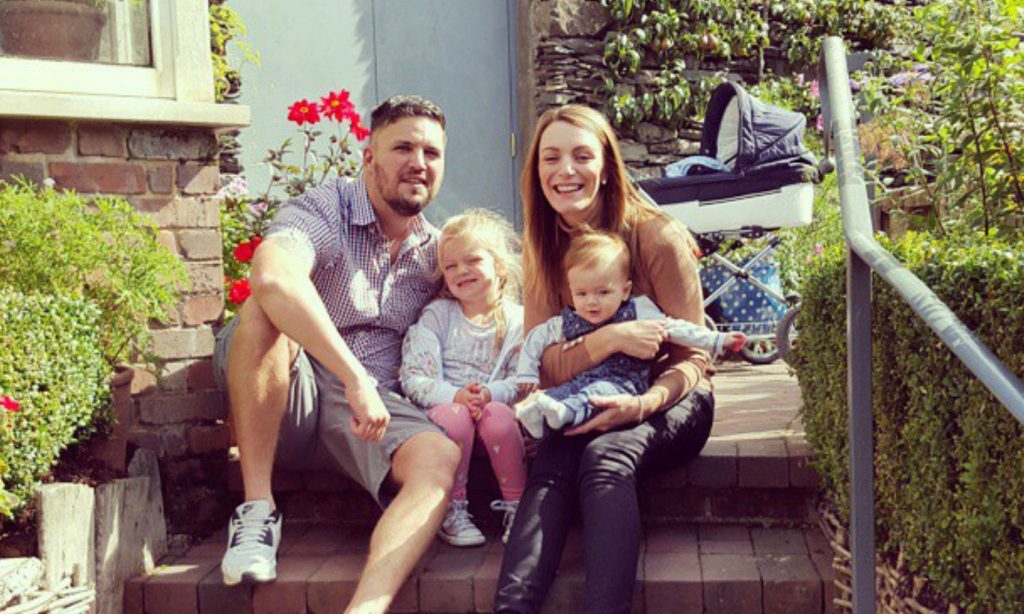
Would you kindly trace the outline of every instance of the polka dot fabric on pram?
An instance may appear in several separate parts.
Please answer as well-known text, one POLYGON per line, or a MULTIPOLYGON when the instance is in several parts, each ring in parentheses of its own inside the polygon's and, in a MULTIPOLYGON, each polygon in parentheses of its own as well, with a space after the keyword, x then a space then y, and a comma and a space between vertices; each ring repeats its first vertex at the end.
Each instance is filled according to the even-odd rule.
MULTIPOLYGON (((736 283, 730 287, 712 303, 705 307, 705 311, 716 323, 719 330, 738 330, 748 335, 765 334, 772 334, 786 309, 785 303, 776 299, 757 286, 744 279, 737 279, 736 283)), ((759 260, 757 264, 748 271, 749 275, 781 294, 781 284, 778 264, 773 253, 759 260)), ((728 280, 733 278, 735 274, 719 264, 712 261, 701 268, 700 275, 704 296, 709 296, 728 280)), ((743 268, 749 257, 736 264, 743 268)))

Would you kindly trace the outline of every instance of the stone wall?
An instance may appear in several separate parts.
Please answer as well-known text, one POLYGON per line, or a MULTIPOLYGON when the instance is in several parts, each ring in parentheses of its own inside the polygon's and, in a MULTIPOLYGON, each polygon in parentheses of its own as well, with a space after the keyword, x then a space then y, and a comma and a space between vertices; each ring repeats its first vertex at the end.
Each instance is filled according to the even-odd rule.
POLYGON ((164 475, 165 498, 171 532, 191 531, 225 515, 223 483, 229 431, 223 420, 226 411, 222 396, 215 388, 212 371, 213 328, 223 311, 221 243, 218 205, 211 197, 219 187, 217 134, 212 129, 101 123, 72 123, 57 121, 5 120, 0 123, 0 180, 20 175, 39 183, 50 177, 57 187, 124 197, 158 224, 160 241, 184 261, 189 280, 170 322, 154 327, 152 351, 159 360, 158 374, 137 366, 133 386, 134 411, 129 430, 129 443, 158 453, 164 475))
MULTIPOLYGON (((529 33, 528 44, 533 51, 530 65, 526 68, 533 76, 532 89, 521 89, 520 96, 528 99, 535 118, 549 108, 569 103, 579 103, 603 110, 605 102, 603 80, 607 72, 603 63, 604 38, 610 27, 610 16, 597 0, 532 0, 526 29, 529 33)), ((649 123, 641 123, 632 134, 619 133, 622 155, 637 178, 660 176, 663 166, 678 159, 699 152, 700 124, 689 125, 680 130, 671 130, 649 123)), ((721 71, 749 82, 756 82, 763 69, 756 60, 727 64, 710 62, 687 72, 695 74, 721 71)), ((644 67, 638 74, 619 86, 620 90, 632 92, 637 84, 649 83, 659 67, 644 67)), ((764 61, 776 71, 785 70, 784 64, 769 50, 764 61)))

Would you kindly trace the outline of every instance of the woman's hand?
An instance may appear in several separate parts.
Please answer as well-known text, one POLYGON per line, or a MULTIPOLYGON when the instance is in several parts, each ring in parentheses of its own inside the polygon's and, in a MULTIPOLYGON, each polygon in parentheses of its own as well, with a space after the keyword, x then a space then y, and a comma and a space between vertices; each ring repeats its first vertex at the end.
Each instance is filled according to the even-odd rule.
POLYGON ((605 327, 612 330, 615 336, 612 342, 617 351, 642 360, 654 359, 662 344, 668 337, 665 320, 638 320, 609 325, 605 327))
POLYGON ((524 383, 516 383, 517 393, 516 402, 521 401, 538 389, 538 384, 534 383, 524 383))
POLYGON ((605 396, 595 395, 588 399, 598 413, 588 421, 566 432, 567 436, 583 434, 593 431, 604 432, 624 426, 631 426, 642 422, 646 417, 644 398, 627 394, 605 396))

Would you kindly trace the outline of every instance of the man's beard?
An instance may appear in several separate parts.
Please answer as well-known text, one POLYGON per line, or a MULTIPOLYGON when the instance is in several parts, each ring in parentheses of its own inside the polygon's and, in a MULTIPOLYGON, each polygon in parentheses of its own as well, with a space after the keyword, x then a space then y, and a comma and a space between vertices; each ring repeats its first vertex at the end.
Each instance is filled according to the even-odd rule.
POLYGON ((395 181, 395 189, 390 195, 385 188, 389 178, 384 173, 380 166, 374 164, 374 175, 377 191, 391 210, 404 217, 412 217, 421 213, 432 200, 433 196, 428 186, 424 185, 427 192, 426 197, 422 200, 411 201, 401 197, 398 191, 399 181, 395 181))

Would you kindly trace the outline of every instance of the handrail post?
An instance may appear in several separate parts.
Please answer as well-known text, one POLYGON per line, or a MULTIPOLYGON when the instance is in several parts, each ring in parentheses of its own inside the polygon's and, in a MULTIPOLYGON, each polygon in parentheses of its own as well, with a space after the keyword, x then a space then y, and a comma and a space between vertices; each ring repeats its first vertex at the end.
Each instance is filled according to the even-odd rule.
POLYGON ((871 271, 869 265, 848 246, 847 252, 847 377, 849 412, 850 483, 853 610, 854 614, 869 614, 875 611, 875 565, 873 455, 872 376, 873 365, 871 341, 871 271))
POLYGON ((847 375, 849 423, 851 534, 853 608, 854 614, 873 614, 875 607, 875 565, 873 456, 871 313, 871 267, 853 248, 850 228, 872 229, 866 206, 859 209, 854 203, 867 203, 866 189, 854 121, 854 108, 849 87, 849 72, 845 47, 841 38, 827 37, 823 43, 820 81, 827 145, 834 144, 838 161, 837 167, 844 227, 847 237, 847 375))
POLYGON ((847 247, 847 377, 849 412, 850 482, 853 610, 856 614, 871 614, 875 605, 875 574, 871 317, 872 271, 891 286, 900 297, 984 385, 988 390, 1020 423, 1024 425, 1024 385, 964 324, 922 281, 910 272, 875 240, 868 208, 868 199, 855 125, 855 113, 849 82, 849 70, 845 47, 841 37, 825 37, 819 68, 826 148, 834 146, 836 153, 840 200, 847 247))

